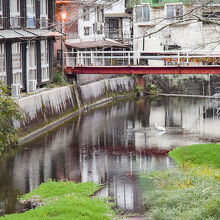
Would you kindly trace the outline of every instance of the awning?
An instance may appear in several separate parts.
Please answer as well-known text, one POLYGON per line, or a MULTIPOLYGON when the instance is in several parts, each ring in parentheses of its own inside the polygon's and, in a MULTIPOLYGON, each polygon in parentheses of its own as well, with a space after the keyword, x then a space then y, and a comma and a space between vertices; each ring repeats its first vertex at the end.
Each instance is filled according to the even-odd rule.
POLYGON ((36 37, 36 35, 32 34, 22 30, 0 30, 0 39, 12 39, 21 38, 21 39, 25 38, 29 38, 36 37))
POLYGON ((95 48, 104 47, 125 47, 125 45, 115 41, 111 40, 101 40, 99 41, 91 41, 87 42, 73 43, 67 43, 65 44, 68 48, 69 47, 77 49, 95 48))
POLYGON ((16 30, 16 32, 23 36, 25 38, 36 38, 36 35, 27 31, 21 30, 16 30))
POLYGON ((132 16, 130 14, 126 13, 107 13, 103 16, 111 18, 131 18, 132 16))

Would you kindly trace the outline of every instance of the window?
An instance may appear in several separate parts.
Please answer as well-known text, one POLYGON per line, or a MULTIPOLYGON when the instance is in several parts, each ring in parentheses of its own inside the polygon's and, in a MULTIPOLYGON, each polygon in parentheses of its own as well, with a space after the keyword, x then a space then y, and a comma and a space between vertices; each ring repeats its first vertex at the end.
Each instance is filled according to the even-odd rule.
POLYGON ((169 19, 181 20, 183 19, 182 15, 183 17, 183 4, 175 4, 171 5, 167 5, 166 7, 167 17, 169 19))
POLYGON ((203 18, 211 19, 215 19, 220 20, 220 12, 219 11, 217 12, 203 12, 202 14, 203 18))
POLYGON ((122 38, 122 32, 123 28, 122 23, 122 19, 120 18, 107 18, 106 21, 106 25, 107 23, 106 27, 105 32, 106 30, 106 36, 111 39, 118 40, 122 38))
POLYGON ((27 12, 27 27, 30 28, 34 28, 35 26, 35 0, 26 0, 26 2, 27 6, 26 4, 27 12))
POLYGON ((109 29, 118 29, 119 27, 119 20, 117 19, 109 19, 109 29))
POLYGON ((3 84, 7 84, 7 80, 5 66, 5 46, 4 44, 0 44, 0 80, 3 84))
POLYGON ((29 74, 28 76, 29 80, 36 80, 37 78, 37 74, 36 59, 36 47, 35 42, 29 42, 29 67, 28 74, 29 74))
POLYGON ((99 27, 97 32, 99 33, 97 34, 103 34, 103 27, 104 29, 103 25, 99 25, 101 26, 99 27))
POLYGON ((145 5, 141 6, 137 6, 135 9, 136 15, 136 21, 139 22, 146 22, 150 21, 150 10, 149 5, 145 5))
POLYGON ((84 27, 84 35, 90 35, 90 27, 84 27))
POLYGON ((49 81, 49 63, 48 46, 48 42, 46 40, 42 40, 41 43, 41 76, 42 82, 49 81))
POLYGON ((103 9, 97 8, 97 22, 99 22, 103 23, 104 21, 104 13, 103 9))
POLYGON ((101 23, 96 23, 94 24, 93 25, 93 33, 103 34, 103 29, 104 29, 103 25, 99 24, 101 23))
POLYGON ((0 0, 0 28, 3 27, 3 9, 2 0, 0 0))
POLYGON ((88 7, 87 7, 83 9, 83 20, 85 21, 89 21, 90 19, 90 15, 89 17, 90 13, 89 15, 90 12, 88 7))
POLYGON ((40 0, 40 27, 43 28, 47 28, 48 26, 48 0, 40 0))
POLYGON ((13 84, 20 84, 22 88, 23 87, 22 74, 22 63, 21 48, 21 44, 20 43, 16 43, 12 44, 12 68, 13 80, 13 84))
POLYGON ((10 0, 10 25, 13 27, 20 27, 20 0, 10 0))

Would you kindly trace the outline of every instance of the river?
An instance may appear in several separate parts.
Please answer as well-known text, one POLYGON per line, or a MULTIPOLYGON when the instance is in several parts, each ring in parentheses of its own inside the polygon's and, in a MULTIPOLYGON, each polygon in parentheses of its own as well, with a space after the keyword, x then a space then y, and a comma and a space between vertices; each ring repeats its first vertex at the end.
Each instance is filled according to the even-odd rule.
POLYGON ((197 143, 202 143, 212 141, 219 141, 220 118, 217 113, 217 109, 220 104, 219 100, 211 99, 172 97, 164 97, 150 98, 147 97, 138 99, 128 99, 110 103, 104 105, 95 109, 89 110, 47 133, 20 147, 14 152, 0 161, 1 168, 0 173, 0 207, 1 215, 8 213, 14 213, 20 208, 16 199, 18 196, 31 191, 41 183, 46 181, 50 178, 58 180, 71 180, 77 182, 95 181, 95 183, 104 184, 104 188, 96 195, 106 197, 110 196, 115 198, 117 207, 128 212, 140 213, 144 211, 142 194, 143 188, 140 183, 139 179, 139 175, 150 171, 164 169, 173 166, 173 162, 167 155, 163 153, 178 146, 197 143), (156 123, 166 128, 165 133, 157 130, 154 125, 156 123))

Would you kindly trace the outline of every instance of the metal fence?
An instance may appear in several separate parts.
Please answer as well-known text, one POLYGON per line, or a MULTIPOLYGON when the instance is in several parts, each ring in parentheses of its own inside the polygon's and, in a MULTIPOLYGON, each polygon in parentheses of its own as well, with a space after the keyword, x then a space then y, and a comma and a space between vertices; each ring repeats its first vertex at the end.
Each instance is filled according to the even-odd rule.
POLYGON ((206 65, 219 66, 220 64, 220 52, 215 51, 211 52, 205 51, 194 52, 170 51, 157 52, 135 51, 79 51, 77 52, 64 52, 65 66, 208 66, 206 65))

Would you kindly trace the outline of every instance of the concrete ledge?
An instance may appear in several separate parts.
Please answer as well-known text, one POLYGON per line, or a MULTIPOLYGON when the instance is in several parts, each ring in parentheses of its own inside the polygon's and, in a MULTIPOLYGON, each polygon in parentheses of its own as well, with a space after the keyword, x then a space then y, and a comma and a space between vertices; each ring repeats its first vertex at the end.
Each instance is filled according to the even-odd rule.
POLYGON ((191 97, 196 98, 208 98, 211 99, 209 98, 214 99, 220 99, 220 97, 207 96, 199 95, 194 95, 180 94, 166 94, 162 93, 158 95, 161 96, 165 96, 180 97, 189 97, 193 98, 191 97))

